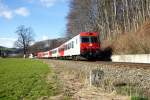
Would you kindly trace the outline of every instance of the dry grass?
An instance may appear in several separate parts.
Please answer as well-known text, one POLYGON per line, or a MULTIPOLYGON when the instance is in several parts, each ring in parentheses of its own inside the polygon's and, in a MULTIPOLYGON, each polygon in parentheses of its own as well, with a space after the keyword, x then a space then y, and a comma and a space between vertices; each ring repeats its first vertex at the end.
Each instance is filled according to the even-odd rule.
MULTIPOLYGON (((128 96, 123 96, 119 95, 115 92, 107 92, 99 87, 95 87, 90 85, 89 75, 90 75, 89 71, 87 71, 91 69, 86 68, 85 67, 83 71, 82 67, 78 68, 79 66, 74 65, 73 61, 72 64, 68 62, 67 65, 65 62, 67 61, 48 60, 50 61, 46 60, 44 61, 48 63, 52 66, 53 66, 52 68, 60 80, 63 86, 63 90, 61 94, 55 96, 50 98, 50 100, 130 100, 130 97, 128 96)), ((111 82, 109 80, 109 84, 107 80, 107 84, 110 85, 111 82)), ((51 74, 50 76, 52 76, 51 74)), ((51 81, 51 78, 50 79, 51 81)))
POLYGON ((110 40, 112 41, 105 40, 102 45, 102 48, 111 47, 113 49, 113 53, 116 54, 149 54, 150 52, 150 21, 145 22, 135 33, 126 33, 121 35, 115 40, 110 40))

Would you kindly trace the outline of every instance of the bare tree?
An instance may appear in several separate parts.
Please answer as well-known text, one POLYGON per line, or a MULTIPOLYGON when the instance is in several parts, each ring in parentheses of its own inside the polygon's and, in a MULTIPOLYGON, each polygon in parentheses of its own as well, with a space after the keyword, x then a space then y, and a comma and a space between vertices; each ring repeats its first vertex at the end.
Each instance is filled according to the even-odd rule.
POLYGON ((100 33, 101 34, 100 37, 101 40, 106 39, 110 39, 110 40, 117 37, 118 35, 126 33, 133 31, 134 32, 145 22, 149 20, 150 20, 150 0, 71 0, 70 5, 70 11, 67 18, 68 18, 67 31, 67 36, 73 36, 79 34, 79 32, 86 31, 96 31, 100 33))
POLYGON ((29 47, 32 42, 34 41, 33 36, 33 31, 31 27, 26 27, 23 25, 19 25, 21 26, 17 27, 16 33, 18 34, 18 39, 15 43, 15 46, 23 49, 24 56, 25 54, 26 56, 29 47))

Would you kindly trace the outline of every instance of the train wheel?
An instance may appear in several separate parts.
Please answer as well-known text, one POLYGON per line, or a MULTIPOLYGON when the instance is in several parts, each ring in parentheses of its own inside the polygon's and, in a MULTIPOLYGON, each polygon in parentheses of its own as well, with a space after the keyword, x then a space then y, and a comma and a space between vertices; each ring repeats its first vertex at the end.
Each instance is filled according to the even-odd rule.
POLYGON ((75 56, 75 61, 76 61, 80 60, 80 56, 75 56))
POLYGON ((76 61, 76 56, 72 56, 72 60, 76 61))

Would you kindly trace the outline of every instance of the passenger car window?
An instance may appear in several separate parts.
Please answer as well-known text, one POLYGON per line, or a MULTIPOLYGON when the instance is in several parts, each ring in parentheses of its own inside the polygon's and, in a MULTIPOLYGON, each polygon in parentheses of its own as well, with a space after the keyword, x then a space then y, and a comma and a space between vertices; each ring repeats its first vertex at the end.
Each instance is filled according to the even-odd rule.
POLYGON ((72 41, 72 48, 74 48, 74 41, 72 41))
POLYGON ((76 38, 76 45, 78 41, 77 40, 76 38))

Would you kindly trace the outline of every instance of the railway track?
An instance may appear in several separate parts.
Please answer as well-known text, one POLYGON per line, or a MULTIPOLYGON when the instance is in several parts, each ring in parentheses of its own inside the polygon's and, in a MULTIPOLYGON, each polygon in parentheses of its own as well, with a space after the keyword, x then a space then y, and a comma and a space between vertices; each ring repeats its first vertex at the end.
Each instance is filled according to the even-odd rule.
POLYGON ((107 65, 111 65, 113 67, 122 67, 135 68, 140 69, 141 68, 146 69, 150 69, 150 64, 144 63, 134 63, 122 62, 118 62, 104 61, 91 61, 83 60, 79 61, 67 60, 57 60, 59 61, 63 61, 68 62, 72 63, 70 62, 75 63, 81 63, 85 64, 89 63, 90 64, 94 64, 107 65))
POLYGON ((104 64, 116 66, 123 67, 128 67, 135 68, 139 68, 150 69, 150 64, 140 63, 134 63, 120 62, 108 62, 100 61, 96 61, 97 64, 104 64))
POLYGON ((129 96, 125 96, 117 95, 118 94, 111 95, 99 87, 89 86, 90 78, 88 78, 90 74, 88 73, 90 72, 86 72, 86 69, 87 67, 84 68, 84 65, 82 68, 82 64, 85 64, 85 66, 90 66, 95 64, 99 62, 94 61, 96 62, 81 61, 63 60, 51 60, 47 59, 46 62, 50 64, 57 75, 58 77, 64 85, 64 92, 68 91, 67 92, 67 95, 70 95, 73 100, 75 100, 81 98, 85 98, 87 100, 91 100, 91 97, 94 100, 98 98, 102 98, 107 100, 109 98, 111 100, 116 100, 115 98, 119 98, 117 100, 121 99, 122 100, 129 100, 123 98, 129 98, 129 96), (79 69, 81 68, 82 70, 79 69), (82 71, 83 70, 85 71, 82 71))
MULTIPOLYGON (((120 84, 124 84, 127 86, 131 87, 140 93, 142 93, 139 91, 143 91, 143 94, 140 95, 145 95, 150 97, 150 75, 150 64, 136 63, 117 62, 95 61, 82 61, 64 60, 55 60, 47 59, 46 62, 50 64, 55 65, 54 67, 58 73, 63 72, 61 73, 68 74, 68 77, 75 75, 78 75, 70 80, 78 79, 82 79, 84 84, 85 82, 87 86, 96 86, 93 84, 99 84, 99 86, 103 89, 107 91, 111 91, 112 88, 116 87, 115 89, 117 89, 118 88, 115 86, 124 87, 120 84), (65 71, 68 70, 68 72, 65 71), (59 68, 59 72, 58 70, 59 68), (102 73, 104 74, 101 74, 102 73)), ((129 90, 130 92, 130 87, 129 90)), ((62 76, 61 74, 60 76, 62 76)), ((77 81, 78 83, 78 80, 77 81)), ((74 84, 74 81, 73 82, 74 84)))

